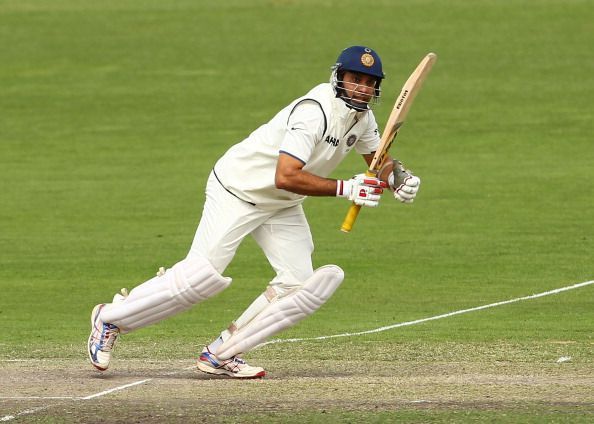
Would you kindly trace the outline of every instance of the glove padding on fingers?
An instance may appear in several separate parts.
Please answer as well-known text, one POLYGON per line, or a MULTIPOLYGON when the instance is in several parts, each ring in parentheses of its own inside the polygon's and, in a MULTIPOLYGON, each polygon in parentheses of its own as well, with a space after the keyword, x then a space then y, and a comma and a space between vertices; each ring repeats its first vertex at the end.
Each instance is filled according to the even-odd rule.
POLYGON ((337 196, 347 198, 359 206, 377 207, 384 188, 387 188, 387 183, 375 177, 370 177, 364 174, 358 174, 347 180, 337 180, 337 196))
POLYGON ((393 191, 396 199, 404 203, 413 203, 420 186, 421 181, 420 178, 412 174, 410 170, 404 168, 403 164, 399 161, 394 160, 393 163, 393 172, 389 175, 388 180, 390 187, 393 191))

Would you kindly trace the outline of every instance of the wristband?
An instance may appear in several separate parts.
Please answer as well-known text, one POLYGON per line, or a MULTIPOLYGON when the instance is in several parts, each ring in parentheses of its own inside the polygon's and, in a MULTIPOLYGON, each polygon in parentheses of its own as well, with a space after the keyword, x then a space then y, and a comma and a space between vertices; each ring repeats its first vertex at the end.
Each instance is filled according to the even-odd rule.
POLYGON ((349 180, 337 180, 337 187, 336 196, 339 197, 343 197, 348 198, 350 194, 351 190, 352 182, 349 180))

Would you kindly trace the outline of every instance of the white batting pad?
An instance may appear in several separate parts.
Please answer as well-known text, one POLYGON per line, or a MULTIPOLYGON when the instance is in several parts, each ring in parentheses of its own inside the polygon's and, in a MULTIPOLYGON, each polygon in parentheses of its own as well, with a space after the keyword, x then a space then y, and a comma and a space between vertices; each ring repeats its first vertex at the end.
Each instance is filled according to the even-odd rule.
POLYGON ((324 304, 335 291, 344 279, 344 272, 336 265, 326 265, 314 271, 313 275, 306 281, 300 289, 271 303, 244 327, 239 329, 217 349, 216 356, 223 360, 228 359, 238 354, 247 352, 273 335, 287 328, 291 327, 306 317, 312 314, 324 304))
POLYGON ((174 265, 163 274, 153 278, 133 289, 123 302, 106 305, 101 313, 101 319, 105 322, 118 326, 123 334, 155 323, 179 313, 202 301, 219 293, 231 284, 231 278, 224 277, 216 271, 208 260, 202 257, 189 257, 174 265))

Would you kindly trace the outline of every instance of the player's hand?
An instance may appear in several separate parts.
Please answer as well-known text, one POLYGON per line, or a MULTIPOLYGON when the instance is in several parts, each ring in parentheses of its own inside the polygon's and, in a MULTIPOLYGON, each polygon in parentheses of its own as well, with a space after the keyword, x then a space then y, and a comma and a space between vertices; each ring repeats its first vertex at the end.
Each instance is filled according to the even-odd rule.
POLYGON ((338 180, 337 185, 337 196, 347 198, 352 201, 357 205, 371 207, 377 207, 384 188, 387 188, 387 183, 375 177, 370 177, 363 174, 357 174, 349 180, 338 180))
POLYGON ((394 193, 394 197, 398 200, 404 203, 413 203, 420 186, 421 181, 420 178, 412 174, 410 170, 405 169, 400 161, 394 161, 393 171, 389 178, 389 184, 394 193))

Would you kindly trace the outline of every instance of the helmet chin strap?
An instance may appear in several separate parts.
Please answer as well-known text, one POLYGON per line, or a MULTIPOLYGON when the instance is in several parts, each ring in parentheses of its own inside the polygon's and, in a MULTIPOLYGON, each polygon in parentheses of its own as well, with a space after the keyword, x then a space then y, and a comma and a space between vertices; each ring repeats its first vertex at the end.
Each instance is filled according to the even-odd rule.
POLYGON ((352 109, 359 111, 363 111, 370 110, 370 107, 368 102, 358 102, 352 99, 352 97, 351 97, 339 95, 337 96, 342 99, 345 102, 346 106, 352 109))

